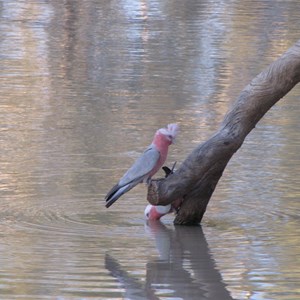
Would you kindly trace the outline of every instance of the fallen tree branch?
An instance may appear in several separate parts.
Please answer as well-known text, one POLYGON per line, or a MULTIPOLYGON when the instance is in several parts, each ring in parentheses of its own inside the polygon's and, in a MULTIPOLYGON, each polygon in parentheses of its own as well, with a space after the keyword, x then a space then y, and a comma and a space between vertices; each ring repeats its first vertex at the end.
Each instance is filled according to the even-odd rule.
POLYGON ((200 223, 205 212, 206 207, 227 164, 235 152, 240 148, 246 137, 269 109, 295 86, 300 80, 300 39, 296 44, 289 49, 278 59, 253 79, 244 89, 239 96, 234 104, 225 117, 218 131, 209 139, 195 148, 192 152, 184 161, 177 171, 165 179, 152 182, 148 188, 148 201, 154 205, 166 205, 171 203, 179 198, 183 200, 182 204, 173 223, 178 224, 192 225, 200 223))

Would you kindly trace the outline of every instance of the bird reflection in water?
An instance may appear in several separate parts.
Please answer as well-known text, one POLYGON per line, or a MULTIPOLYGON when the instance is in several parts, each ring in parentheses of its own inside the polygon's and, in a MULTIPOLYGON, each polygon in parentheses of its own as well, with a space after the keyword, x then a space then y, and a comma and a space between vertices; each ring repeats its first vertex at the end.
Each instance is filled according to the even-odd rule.
POLYGON ((159 221, 148 221, 145 225, 146 233, 154 238, 159 255, 159 258, 149 261, 146 265, 146 281, 145 283, 134 277, 122 267, 118 260, 107 254, 105 258, 105 265, 110 274, 117 279, 125 290, 124 298, 133 300, 142 299, 160 299, 160 295, 172 300, 171 298, 192 300, 207 299, 214 300, 219 299, 226 300, 233 299, 226 287, 212 257, 201 226, 195 227, 176 226, 173 228, 168 228, 159 221))

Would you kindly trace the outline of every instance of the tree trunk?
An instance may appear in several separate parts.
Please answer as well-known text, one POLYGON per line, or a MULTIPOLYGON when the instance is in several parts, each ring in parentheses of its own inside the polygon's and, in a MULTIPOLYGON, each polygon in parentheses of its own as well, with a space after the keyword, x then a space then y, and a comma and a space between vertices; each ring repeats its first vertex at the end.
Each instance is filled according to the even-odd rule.
POLYGON ((292 89, 300 80, 300 40, 279 58, 252 80, 241 93, 234 104, 225 117, 219 129, 210 139, 196 147, 190 155, 185 160, 176 172, 165 179, 151 182, 148 189, 148 200, 151 204, 158 205, 167 205, 180 198, 183 201, 174 221, 175 224, 194 225, 200 223, 205 212, 207 205, 224 170, 231 157, 241 146, 244 140, 257 123, 272 106, 292 89))

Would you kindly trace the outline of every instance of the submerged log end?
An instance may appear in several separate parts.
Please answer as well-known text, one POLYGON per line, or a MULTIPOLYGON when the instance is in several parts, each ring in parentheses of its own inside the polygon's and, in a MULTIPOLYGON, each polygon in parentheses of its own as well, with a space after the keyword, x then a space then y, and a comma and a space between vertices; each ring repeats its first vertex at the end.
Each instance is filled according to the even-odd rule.
POLYGON ((174 225, 187 225, 191 226, 198 225, 201 223, 203 216, 206 210, 207 205, 213 191, 211 189, 208 193, 208 189, 206 188, 202 190, 202 194, 197 193, 193 190, 192 194, 186 196, 181 205, 178 211, 174 220, 174 225))
POLYGON ((161 204, 160 202, 158 190, 159 190, 159 186, 162 181, 166 179, 163 178, 159 179, 151 180, 150 184, 148 185, 148 189, 147 198, 148 202, 153 205, 157 205, 161 204))
POLYGON ((174 225, 179 225, 194 226, 199 225, 202 219, 205 212, 205 208, 204 210, 191 210, 190 206, 189 208, 188 208, 184 210, 179 210, 179 211, 174 220, 174 225))

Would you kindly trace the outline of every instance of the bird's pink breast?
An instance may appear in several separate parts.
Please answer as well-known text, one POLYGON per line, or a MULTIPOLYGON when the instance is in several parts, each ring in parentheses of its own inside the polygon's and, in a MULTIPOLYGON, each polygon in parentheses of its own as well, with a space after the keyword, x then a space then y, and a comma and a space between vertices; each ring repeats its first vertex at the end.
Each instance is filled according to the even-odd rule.
POLYGON ((160 153, 160 157, 158 161, 152 170, 149 174, 149 177, 152 177, 155 173, 159 172, 158 171, 163 165, 166 160, 168 152, 168 147, 171 143, 167 138, 165 135, 159 133, 157 134, 156 134, 152 143, 153 144, 154 144, 156 148, 160 153))

